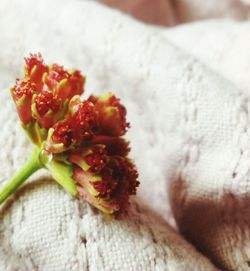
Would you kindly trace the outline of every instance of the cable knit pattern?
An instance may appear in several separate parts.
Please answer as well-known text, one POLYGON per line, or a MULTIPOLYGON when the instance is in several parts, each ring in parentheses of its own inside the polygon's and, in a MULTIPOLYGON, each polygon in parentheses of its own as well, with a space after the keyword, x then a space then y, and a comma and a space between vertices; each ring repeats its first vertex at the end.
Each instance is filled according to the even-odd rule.
MULTIPOLYGON (((249 100, 235 86, 172 44, 166 35, 167 31, 138 23, 120 13, 87 1, 44 0, 30 10, 32 0, 3 0, 0 9, 0 27, 8 26, 8 31, 2 32, 0 53, 1 71, 5 72, 4 87, 16 76, 24 55, 30 52, 42 51, 48 63, 53 61, 80 68, 87 74, 87 89, 99 93, 107 89, 113 89, 116 94, 121 97, 127 107, 132 128, 128 135, 132 142, 133 156, 139 169, 141 184, 138 196, 138 203, 133 203, 128 217, 121 221, 111 221, 96 212, 86 204, 73 200, 41 173, 33 177, 28 185, 19 192, 15 203, 8 202, 1 211, 0 234, 0 263, 4 270, 182 270, 215 270, 208 261, 170 229, 158 216, 173 224, 168 199, 168 190, 175 218, 182 233, 219 266, 227 270, 247 270, 249 263, 249 216, 248 212, 249 140, 249 100)), ((1 136, 1 159, 4 170, 3 183, 21 166, 28 152, 27 143, 17 124, 8 94, 2 91, 0 100, 5 109, 1 117, 5 129, 1 136)))
POLYGON ((194 23, 180 27, 174 28, 164 32, 164 35, 176 46, 198 59, 219 74, 223 76, 240 88, 245 94, 250 95, 250 87, 249 89, 250 82, 249 78, 250 68, 250 56, 249 52, 250 42, 250 23, 246 22, 238 22, 226 20, 224 21, 211 20, 203 22, 194 23))

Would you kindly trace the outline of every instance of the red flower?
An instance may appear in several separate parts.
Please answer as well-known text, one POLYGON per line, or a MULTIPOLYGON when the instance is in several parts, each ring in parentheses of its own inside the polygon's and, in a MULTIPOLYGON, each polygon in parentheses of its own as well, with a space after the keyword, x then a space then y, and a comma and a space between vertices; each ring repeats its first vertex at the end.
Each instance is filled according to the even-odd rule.
POLYGON ((64 121, 57 123, 49 130, 49 134, 46 145, 46 149, 51 152, 54 153, 64 152, 66 150, 70 147, 77 147, 78 145, 85 144, 88 139, 94 134, 93 130, 96 124, 95 112, 92 103, 88 101, 80 101, 76 95, 70 102, 68 110, 68 114, 66 116, 64 121), (69 145, 65 144, 65 132, 67 137, 67 142, 72 142, 69 145))
POLYGON ((56 95, 64 100, 66 99, 70 99, 75 95, 80 95, 83 93, 84 89, 85 77, 81 75, 80 71, 76 70, 71 72, 67 71, 61 66, 54 64, 49 68, 49 73, 45 76, 44 81, 48 88, 53 90, 56 95))
POLYGON ((52 92, 48 91, 43 91, 34 97, 32 108, 33 116, 33 117, 38 120, 40 126, 47 129, 51 127, 61 118, 65 115, 65 110, 63 110, 63 105, 62 100, 55 96, 54 96, 52 92))
POLYGON ((53 153, 60 153, 65 151, 69 149, 73 143, 72 132, 70 121, 67 120, 56 123, 49 131, 48 138, 47 137, 45 148, 48 152, 53 153))
POLYGON ((77 165, 85 171, 99 172, 106 166, 106 162, 107 156, 106 158, 107 153, 105 147, 105 145, 95 145, 90 147, 80 148, 72 151, 69 158, 69 161, 77 165))
POLYGON ((31 81, 32 82, 36 84, 37 90, 38 92, 42 91, 43 85, 43 78, 48 71, 48 66, 44 64, 44 62, 40 53, 36 54, 29 54, 31 55, 27 58, 25 58, 26 65, 24 66, 25 74, 26 78, 29 78, 31 81))
POLYGON ((77 184, 79 195, 99 209, 108 213, 126 210, 128 203, 128 199, 130 195, 135 194, 136 188, 139 184, 138 179, 138 174, 132 162, 128 158, 120 156, 110 156, 106 150, 106 146, 98 144, 86 147, 80 149, 72 150, 68 160, 76 165, 74 172, 73 177, 77 184))
POLYGON ((35 157, 30 160, 35 161, 38 168, 43 166, 50 171, 54 179, 73 195, 77 195, 104 212, 111 214, 123 211, 127 209, 130 195, 135 195, 138 184, 138 174, 134 165, 127 156, 130 150, 129 143, 123 137, 129 127, 129 123, 126 120, 126 110, 117 97, 110 93, 99 96, 91 96, 86 100, 81 101, 80 96, 84 90, 85 77, 78 71, 69 71, 56 64, 49 66, 45 65, 40 53, 25 59, 25 76, 23 80, 18 80, 11 91, 22 125, 30 139, 36 146, 35 157))
POLYGON ((129 143, 128 141, 121 137, 114 137, 106 136, 96 135, 90 139, 90 143, 93 144, 104 144, 106 148, 107 154, 111 156, 127 156, 130 150, 129 143))
POLYGON ((129 126, 129 124, 126 120, 126 110, 124 106, 120 103, 120 100, 110 93, 107 93, 99 97, 94 96, 90 96, 89 101, 91 101, 94 105, 94 107, 97 113, 97 120, 99 124, 100 131, 98 131, 102 134, 112 136, 120 136, 124 135, 127 130, 129 126))
POLYGON ((15 103, 19 117, 22 122, 22 123, 27 124, 32 120, 32 114, 31 110, 32 98, 35 93, 36 93, 37 89, 36 90, 36 85, 29 80, 22 80, 24 81, 17 80, 15 86, 11 89, 11 93, 15 103))
POLYGON ((92 135, 93 135, 94 129, 97 125, 96 114, 95 109, 92 103, 88 101, 83 101, 76 107, 76 111, 72 114, 71 118, 71 122, 73 130, 73 137, 80 143, 83 139, 92 135))

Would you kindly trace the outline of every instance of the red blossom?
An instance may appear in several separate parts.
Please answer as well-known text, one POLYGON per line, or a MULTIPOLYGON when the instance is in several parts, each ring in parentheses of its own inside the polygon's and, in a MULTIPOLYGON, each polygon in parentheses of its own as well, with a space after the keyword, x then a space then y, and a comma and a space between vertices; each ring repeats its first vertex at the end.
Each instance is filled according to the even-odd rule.
POLYGON ((72 136, 72 131, 70 123, 67 119, 66 121, 57 122, 49 131, 49 133, 48 137, 46 141, 45 149, 49 152, 52 153, 58 153, 63 152, 69 149, 72 144, 73 141, 72 136))
POLYGON ((94 172, 99 172, 106 166, 105 159, 106 155, 106 151, 104 147, 96 146, 95 145, 92 149, 92 153, 89 154, 84 157, 84 159, 89 166, 90 166, 90 170, 94 172))
POLYGON ((93 131, 97 124, 96 119, 96 113, 92 103, 88 101, 84 101, 80 103, 78 108, 71 118, 71 123, 73 130, 73 135, 77 142, 81 142, 82 140, 88 136, 93 135, 93 131))
POLYGON ((71 142, 71 128, 69 123, 67 122, 60 122, 54 125, 56 126, 53 127, 54 131, 53 136, 53 141, 56 143, 63 143, 63 144, 66 148, 70 146, 71 142))
POLYGON ((27 58, 25 58, 25 64, 26 62, 25 69, 25 74, 28 79, 29 77, 31 81, 36 84, 36 85, 38 92, 42 91, 43 85, 42 79, 44 75, 48 72, 48 66, 44 64, 44 62, 42 57, 40 53, 36 54, 29 54, 31 55, 27 58))
POLYGON ((69 156, 69 161, 77 165, 83 169, 84 170, 88 170, 94 172, 100 172, 106 165, 106 157, 107 153, 104 145, 97 145, 89 147, 81 148, 72 151, 70 157, 69 156))
POLYGON ((54 65, 50 66, 49 71, 46 77, 45 78, 45 83, 49 89, 53 89, 53 90, 60 99, 61 97, 64 101, 66 99, 70 99, 75 95, 80 95, 83 93, 84 89, 85 77, 77 70, 72 72, 66 71, 63 67, 56 64, 52 64, 54 65))
POLYGON ((34 100, 33 111, 33 115, 38 121, 41 126, 47 129, 51 127, 53 124, 57 122, 60 117, 62 108, 62 101, 55 96, 54 96, 52 92, 48 91, 43 91, 37 95, 34 100))
POLYGON ((45 79, 45 82, 48 87, 48 88, 53 89, 60 81, 64 79, 68 79, 70 77, 69 73, 65 70, 64 70, 63 66, 60 66, 56 64, 54 64, 49 67, 49 71, 45 79))
POLYGON ((77 70, 69 71, 56 64, 49 66, 44 64, 41 54, 34 54, 25 59, 25 76, 23 80, 17 80, 16 84, 11 91, 19 116, 28 135, 35 144, 41 149, 45 149, 50 155, 52 162, 58 162, 53 176, 71 180, 77 188, 78 196, 108 214, 123 212, 128 208, 129 195, 134 195, 139 184, 137 171, 132 161, 127 157, 130 150, 129 143, 123 137, 129 127, 126 117, 126 110, 117 97, 110 93, 99 96, 90 96, 87 100, 81 101, 80 96, 84 90, 85 77, 77 70))
MULTIPOLYGON (((76 70, 72 71, 70 80, 72 89, 74 89, 74 95, 80 95, 84 92, 84 88, 85 78, 81 73, 79 70, 76 70)), ((73 97, 73 95, 70 96, 73 97)))
POLYGON ((129 142, 127 141, 122 137, 114 137, 108 136, 96 135, 90 139, 90 143, 93 144, 104 144, 108 155, 113 156, 121 156, 125 157, 129 152, 130 151, 129 142))
POLYGON ((117 184, 116 188, 111 195, 112 200, 119 206, 119 213, 126 211, 128 207, 128 200, 130 195, 134 195, 136 193, 136 189, 139 185, 138 177, 138 173, 134 165, 128 158, 120 157, 115 157, 115 158, 111 160, 111 165, 109 165, 112 169, 113 170, 112 175, 113 179, 118 180, 118 184, 117 184))
POLYGON ((37 111, 42 118, 49 110, 56 112, 60 109, 60 105, 61 103, 59 99, 53 95, 54 94, 48 91, 43 91, 35 98, 34 103, 35 101, 37 111))
MULTIPOLYGON (((77 165, 74 171, 73 177, 78 184, 79 196, 84 195, 85 199, 98 208, 106 208, 108 211, 110 202, 110 207, 113 212, 124 211, 128 208, 128 199, 130 195, 134 195, 139 184, 137 171, 133 163, 128 158, 116 156, 107 157, 105 165, 101 170, 96 172, 92 167, 85 167, 80 153, 70 156, 70 161, 77 165), (104 207, 104 201, 106 204, 104 207), (115 211, 113 209, 115 205, 115 211)), ((90 148, 94 149, 97 146, 93 146, 90 148)))
POLYGON ((110 93, 107 93, 102 96, 98 97, 94 96, 90 96, 88 100, 94 104, 95 109, 97 113, 97 118, 99 125, 100 131, 98 132, 105 135, 114 136, 123 136, 126 132, 129 127, 129 123, 126 120, 126 112, 127 114, 125 107, 121 104, 119 99, 110 93))
POLYGON ((119 180, 112 177, 112 170, 108 168, 106 168, 102 171, 101 175, 102 177, 102 181, 96 182, 92 182, 93 187, 100 193, 99 196, 99 197, 106 198, 111 196, 113 192, 116 188, 119 180))
POLYGON ((21 97, 25 95, 27 97, 32 97, 35 92, 36 92, 36 88, 35 84, 31 83, 31 81, 29 80, 24 81, 20 81, 19 79, 16 80, 16 84, 13 88, 13 96, 15 100, 16 101, 20 99, 21 97))
POLYGON ((20 120, 25 124, 29 123, 32 119, 31 107, 33 94, 34 95, 36 93, 37 89, 36 90, 36 85, 29 80, 19 81, 21 80, 16 80, 16 84, 15 85, 11 90, 12 95, 16 105, 20 120))

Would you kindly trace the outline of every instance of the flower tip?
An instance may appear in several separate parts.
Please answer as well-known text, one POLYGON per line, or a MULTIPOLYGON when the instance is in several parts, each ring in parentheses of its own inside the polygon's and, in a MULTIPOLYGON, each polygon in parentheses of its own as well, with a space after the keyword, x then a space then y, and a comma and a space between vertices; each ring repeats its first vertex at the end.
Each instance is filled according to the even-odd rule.
POLYGON ((75 150, 69 160, 76 166, 74 169, 73 178, 77 185, 79 193, 79 197, 84 199, 102 211, 104 209, 110 213, 124 212, 127 208, 129 204, 129 196, 134 195, 139 184, 137 171, 133 163, 127 157, 111 156, 107 156, 107 153, 103 154, 98 153, 101 149, 95 145, 76 153, 75 150), (102 167, 98 168, 98 173, 94 170, 93 165, 100 165, 100 161, 104 161, 104 165, 102 162, 102 167))
POLYGON ((57 122, 53 127, 49 129, 48 136, 46 141, 45 148, 48 152, 53 153, 59 153, 67 151, 71 146, 73 142, 72 133, 71 127, 69 122, 67 120, 65 121, 57 122))
POLYGON ((110 92, 107 92, 100 96, 101 97, 91 96, 90 95, 89 100, 93 103, 96 110, 98 114, 98 121, 102 129, 102 133, 106 135, 113 136, 123 136, 126 132, 127 130, 130 126, 128 122, 126 120, 126 116, 127 112, 125 107, 121 104, 120 99, 119 99, 114 95, 110 92))
POLYGON ((26 80, 20 81, 18 78, 15 85, 10 89, 10 91, 13 99, 16 105, 17 111, 20 119, 22 123, 26 124, 30 122, 32 119, 31 107, 33 94, 34 95, 36 92, 36 86, 30 80, 26 80))
POLYGON ((60 66, 56 64, 54 64, 49 67, 49 71, 45 78, 44 79, 45 84, 50 88, 54 88, 57 94, 57 96, 65 100, 66 99, 70 99, 75 95, 81 95, 84 91, 84 89, 85 77, 77 70, 71 72, 64 69, 63 66, 60 66))
POLYGON ((25 59, 25 69, 28 75, 30 75, 32 71, 34 68, 35 67, 39 67, 37 68, 41 67, 45 68, 47 66, 44 63, 44 61, 42 57, 41 53, 36 53, 38 54, 30 54, 29 57, 23 59, 25 59))
POLYGON ((26 58, 25 57, 25 61, 24 72, 26 77, 30 79, 33 83, 35 83, 39 92, 42 90, 43 84, 43 80, 44 74, 48 72, 48 66, 46 65, 45 64, 41 55, 41 53, 36 53, 38 54, 30 54, 30 56, 26 58))
POLYGON ((32 109, 33 117, 38 120, 39 124, 44 128, 48 129, 54 125, 60 118, 62 109, 62 101, 51 92, 46 90, 41 92, 33 98, 32 109))

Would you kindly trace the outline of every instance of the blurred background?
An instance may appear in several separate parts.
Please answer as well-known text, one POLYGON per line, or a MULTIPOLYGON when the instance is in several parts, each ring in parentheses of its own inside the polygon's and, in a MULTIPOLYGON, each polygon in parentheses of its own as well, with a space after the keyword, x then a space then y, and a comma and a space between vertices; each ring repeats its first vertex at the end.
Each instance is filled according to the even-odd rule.
POLYGON ((250 17, 250 0, 211 0, 207 1, 201 0, 101 0, 103 3, 122 10, 145 22, 165 26, 172 26, 198 20, 203 20, 211 18, 230 18, 238 20, 248 20, 250 17))

